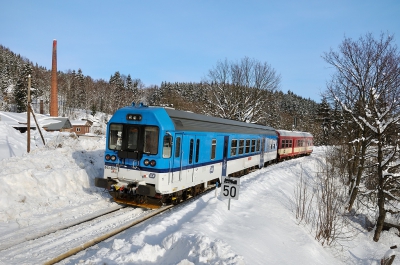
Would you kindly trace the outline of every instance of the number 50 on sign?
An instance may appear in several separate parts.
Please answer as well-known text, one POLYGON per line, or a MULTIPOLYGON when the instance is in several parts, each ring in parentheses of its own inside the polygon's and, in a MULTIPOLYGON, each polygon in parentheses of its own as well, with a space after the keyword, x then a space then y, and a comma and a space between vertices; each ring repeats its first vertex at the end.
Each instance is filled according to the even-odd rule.
POLYGON ((221 196, 226 198, 238 200, 239 196, 240 178, 230 177, 226 177, 222 176, 221 191, 221 196))

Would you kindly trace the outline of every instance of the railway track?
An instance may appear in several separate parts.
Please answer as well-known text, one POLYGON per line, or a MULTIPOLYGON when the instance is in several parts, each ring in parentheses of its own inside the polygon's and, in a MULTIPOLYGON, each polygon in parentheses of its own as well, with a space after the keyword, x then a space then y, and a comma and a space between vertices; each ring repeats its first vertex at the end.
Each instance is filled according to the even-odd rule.
MULTIPOLYGON (((167 205, 155 210, 151 210, 140 208, 127 207, 116 204, 114 208, 107 211, 90 216, 67 225, 65 224, 58 227, 52 227, 36 234, 23 235, 24 231, 22 230, 11 233, 1 239, 0 252, 0 264, 54 264, 119 233, 174 207, 173 205, 167 205)), ((183 205, 214 189, 214 187, 212 187, 196 197, 192 197, 177 205, 183 205)))
POLYGON ((50 233, 15 244, 0 252, 0 264, 53 264, 57 262, 120 232, 138 223, 142 222, 163 211, 169 209, 169 207, 164 207, 158 211, 154 211, 138 208, 124 207, 116 211, 102 215, 69 227, 50 233))

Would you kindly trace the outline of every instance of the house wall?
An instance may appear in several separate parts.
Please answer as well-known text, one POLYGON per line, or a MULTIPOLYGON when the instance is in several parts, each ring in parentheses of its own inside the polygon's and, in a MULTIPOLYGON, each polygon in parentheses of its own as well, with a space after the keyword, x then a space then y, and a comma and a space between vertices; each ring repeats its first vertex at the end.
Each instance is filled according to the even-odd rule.
POLYGON ((85 126, 73 125, 73 129, 72 127, 71 132, 73 132, 78 135, 82 135, 88 133, 89 133, 90 126, 85 126))

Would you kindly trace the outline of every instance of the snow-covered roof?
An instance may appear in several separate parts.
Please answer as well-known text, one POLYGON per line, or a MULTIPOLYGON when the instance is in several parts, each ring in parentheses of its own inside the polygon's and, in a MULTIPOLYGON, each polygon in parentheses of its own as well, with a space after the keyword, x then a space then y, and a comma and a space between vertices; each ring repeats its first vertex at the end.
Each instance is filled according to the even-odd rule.
MULTIPOLYGON (((41 127, 45 127, 49 130, 59 130, 62 128, 71 128, 70 122, 68 118, 60 117, 51 117, 47 115, 39 114, 35 114, 36 119, 41 127)), ((27 113, 25 112, 21 113, 9 112, 0 111, 0 121, 4 122, 11 126, 15 128, 27 128, 27 113)), ((30 128, 36 128, 36 124, 32 114, 31 113, 30 124, 30 128)))
POLYGON ((282 136, 287 136, 304 137, 312 137, 312 134, 307 132, 294 131, 284 130, 277 130, 278 133, 282 136))
POLYGON ((46 121, 50 121, 50 123, 46 125, 43 125, 44 129, 45 127, 47 131, 58 131, 62 129, 68 129, 72 128, 71 122, 70 122, 68 118, 64 117, 53 117, 46 119, 46 121))
POLYGON ((74 126, 83 126, 88 125, 88 121, 86 120, 72 120, 70 121, 73 127, 74 126))
MULTIPOLYGON (((27 127, 27 112, 21 113, 8 112, 0 111, 0 121, 4 122, 10 126, 14 127, 15 128, 27 127)), ((30 125, 32 128, 37 126, 36 125, 33 117, 31 115, 30 125)))

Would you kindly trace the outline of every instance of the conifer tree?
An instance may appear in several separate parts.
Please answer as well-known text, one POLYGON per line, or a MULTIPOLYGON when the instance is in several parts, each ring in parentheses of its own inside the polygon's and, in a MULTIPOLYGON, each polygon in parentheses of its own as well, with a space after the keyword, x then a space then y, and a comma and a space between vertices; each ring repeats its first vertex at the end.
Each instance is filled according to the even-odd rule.
MULTIPOLYGON (((28 76, 32 74, 32 68, 30 64, 25 64, 17 81, 17 83, 13 92, 14 99, 16 107, 16 112, 20 113, 23 112, 27 111, 27 98, 28 80, 28 76)), ((32 86, 32 81, 31 84, 32 86)))

